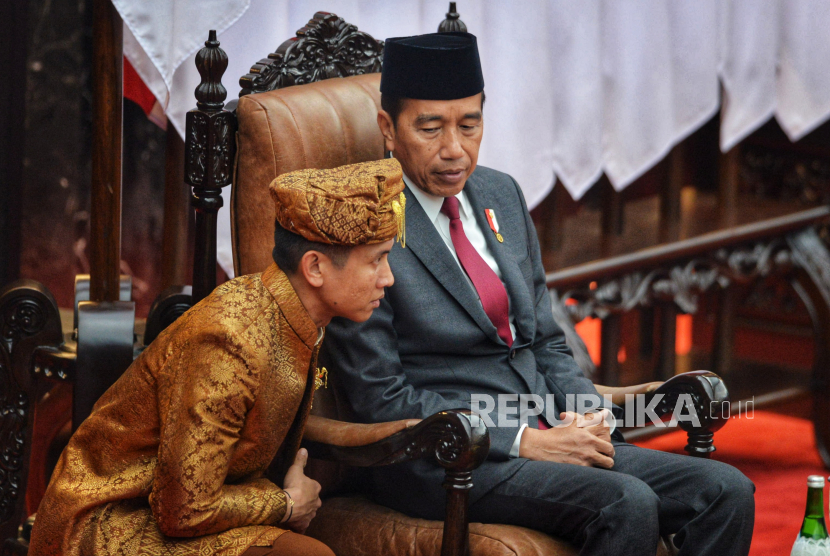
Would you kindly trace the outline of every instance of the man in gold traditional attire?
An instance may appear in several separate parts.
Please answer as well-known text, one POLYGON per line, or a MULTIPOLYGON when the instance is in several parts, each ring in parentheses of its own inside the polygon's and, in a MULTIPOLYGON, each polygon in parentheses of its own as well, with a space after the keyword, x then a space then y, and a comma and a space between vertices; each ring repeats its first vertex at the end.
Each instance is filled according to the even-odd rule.
POLYGON ((302 534, 319 506, 319 484, 303 475, 307 452, 298 449, 313 396, 317 356, 325 325, 336 315, 363 322, 370 317, 393 278, 386 259, 396 237, 403 238, 403 185, 400 165, 392 159, 325 170, 308 170, 282 175, 270 185, 276 208, 274 263, 261 274, 243 276, 224 284, 167 328, 100 399, 89 418, 81 425, 62 454, 36 518, 30 549, 31 555, 131 555, 135 554, 204 555, 332 554, 323 544, 302 534), (270 465, 275 477, 285 477, 281 487, 265 477, 270 465))

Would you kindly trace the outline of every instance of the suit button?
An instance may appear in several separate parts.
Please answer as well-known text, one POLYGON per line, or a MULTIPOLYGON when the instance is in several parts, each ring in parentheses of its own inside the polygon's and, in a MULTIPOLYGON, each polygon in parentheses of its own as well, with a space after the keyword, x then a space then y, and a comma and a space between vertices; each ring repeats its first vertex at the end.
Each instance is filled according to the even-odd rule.
POLYGON ((512 361, 514 359, 516 354, 517 350, 513 349, 515 350, 511 350, 510 353, 509 357, 512 361))

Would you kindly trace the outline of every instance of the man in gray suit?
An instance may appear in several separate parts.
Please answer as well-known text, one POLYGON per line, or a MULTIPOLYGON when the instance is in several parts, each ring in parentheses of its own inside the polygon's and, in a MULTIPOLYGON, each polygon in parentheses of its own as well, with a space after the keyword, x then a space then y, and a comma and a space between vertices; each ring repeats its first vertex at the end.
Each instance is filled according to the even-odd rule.
MULTIPOLYGON (((554 323, 536 234, 519 185, 508 175, 476 165, 483 128, 484 85, 475 37, 464 32, 391 39, 386 42, 381 87, 383 108, 377 117, 387 148, 403 166, 406 185, 406 249, 396 245, 388 257, 397 281, 365 324, 332 320, 323 348, 338 384, 339 401, 358 421, 373 422, 426 417, 442 410, 473 406, 473 396, 553 395, 557 414, 566 408, 566 395, 599 396, 575 363, 560 328, 554 323)), ((681 555, 747 555, 754 521, 754 485, 733 467, 717 462, 637 448, 603 424, 585 427, 577 415, 572 425, 553 426, 551 417, 532 418, 523 426, 505 403, 488 424, 491 441, 489 457, 473 475, 470 516, 473 521, 515 524, 534 528, 571 540, 585 555, 654 555, 660 535, 674 534, 681 555)), ((374 497, 380 503, 415 516, 442 520, 444 511, 443 471, 426 460, 373 470, 374 497)))

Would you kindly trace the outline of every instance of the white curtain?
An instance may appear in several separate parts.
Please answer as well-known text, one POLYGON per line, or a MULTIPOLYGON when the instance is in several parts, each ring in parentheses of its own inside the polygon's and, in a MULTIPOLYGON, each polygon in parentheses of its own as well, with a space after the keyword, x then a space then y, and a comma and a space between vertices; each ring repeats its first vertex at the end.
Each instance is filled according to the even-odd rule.
MULTIPOLYGON (((479 163, 510 173, 520 183, 531 208, 544 199, 557 177, 576 200, 580 198, 604 171, 616 189, 621 191, 721 108, 721 147, 725 152, 774 115, 792 141, 802 137, 830 117, 830 0, 525 0, 519 3, 496 0, 461 1, 457 8, 470 31, 478 36, 487 96, 484 139, 479 163)), ((435 32, 449 5, 445 0, 128 0, 114 0, 125 21, 125 53, 164 107, 171 123, 183 134, 185 113, 194 106, 193 92, 200 80, 193 61, 210 28, 216 28, 230 62, 223 81, 232 100, 239 93, 238 78, 306 23, 316 10, 336 13, 376 38, 435 32)), ((219 259, 224 269, 231 271, 228 210, 220 211, 219 259)))

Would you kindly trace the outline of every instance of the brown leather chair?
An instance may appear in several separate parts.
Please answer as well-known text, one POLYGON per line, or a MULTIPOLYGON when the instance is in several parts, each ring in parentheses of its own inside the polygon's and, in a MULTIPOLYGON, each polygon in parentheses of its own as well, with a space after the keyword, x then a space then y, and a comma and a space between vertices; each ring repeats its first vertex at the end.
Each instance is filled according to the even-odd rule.
MULTIPOLYGON (((204 79, 196 94, 201 106, 188 117, 187 150, 187 179, 194 187, 197 209, 197 249, 209 255, 216 242, 210 217, 221 205, 216 198, 230 171, 233 145, 232 127, 238 119, 237 149, 231 207, 236 274, 258 273, 270 263, 273 244, 273 210, 266 186, 279 174, 301 168, 322 168, 382 158, 383 144, 375 122, 379 103, 379 75, 382 44, 332 14, 317 13, 308 25, 240 80, 244 90, 235 116, 221 107, 224 94, 220 81, 225 66, 215 40, 196 59, 204 79)), ((466 488, 490 446, 485 426, 474 427, 457 411, 442 412, 415 424, 405 421, 367 425, 345 423, 331 393, 337 387, 335 374, 330 389, 318 390, 304 440, 313 456, 307 472, 324 486, 324 505, 307 533, 331 546, 341 556, 353 554, 493 555, 500 554, 541 555, 576 554, 572 547, 539 532, 515 526, 466 523, 466 488), (385 465, 420 457, 429 457, 446 469, 447 517, 444 523, 411 518, 373 503, 361 494, 361 467, 385 465)), ((8 346, 0 341, 0 383, 37 373, 71 380, 75 354, 62 349, 59 315, 50 295, 38 284, 25 281, 0 290, 0 318, 11 324, 21 308, 37 305, 36 320, 20 320, 23 332, 8 346)), ((25 517, 26 472, 33 424, 30 416, 10 412, 15 430, 25 431, 24 449, 15 463, 16 488, 0 492, 5 512, 0 519, 4 553, 26 554, 32 519, 27 520, 16 539, 11 534, 25 517)), ((676 377, 660 387, 670 408, 678 393, 694 392, 703 407, 726 399, 725 389, 714 374, 696 374, 676 377)), ((172 289, 162 294, 148 317, 146 343, 191 304, 189 287, 172 289)), ((711 434, 720 424, 699 413, 703 427, 689 431, 691 453, 705 457, 711 449, 711 434)), ((194 282, 205 293, 215 261, 215 251, 195 273, 194 282)), ((23 379, 21 395, 37 399, 38 382, 23 379)), ((0 447, 17 455, 19 435, 10 435, 0 447)), ((643 390, 643 385, 627 389, 598 389, 616 396, 643 390)), ((450 13, 441 30, 458 28, 457 14, 450 13)), ((665 545, 657 553, 667 554, 665 545)))
MULTIPOLYGON (((302 39, 324 26, 342 26, 332 15, 318 13, 294 40, 285 42, 277 52, 253 68, 252 73, 242 78, 243 94, 236 107, 238 127, 235 176, 230 204, 235 272, 240 275, 263 271, 271 262, 274 223, 272 202, 268 190, 269 183, 282 173, 305 168, 326 168, 383 158, 384 154, 383 140, 376 123, 380 100, 378 72, 349 76, 271 90, 275 75, 284 75, 293 50, 299 50, 302 39)), ((307 472, 323 485, 324 503, 307 533, 326 543, 339 555, 364 554, 413 554, 436 555, 441 552, 444 523, 412 518, 373 503, 360 492, 361 474, 355 467, 312 459, 307 472)), ((474 524, 469 524, 469 548, 471 554, 571 555, 577 553, 570 545, 539 532, 515 526, 474 524)), ((401 430, 402 424, 387 423, 385 431, 377 428, 373 433, 357 424, 350 430, 336 420, 346 418, 337 408, 331 390, 337 387, 337 377, 332 375, 329 389, 318 390, 306 433, 308 445, 360 446, 380 440, 384 433, 401 430)), ((619 396, 627 392, 643 392, 644 385, 630 390, 601 389, 619 396)), ((336 454, 311 450, 330 459, 339 459, 336 454)), ((666 546, 661 544, 657 554, 668 554, 666 546)))

